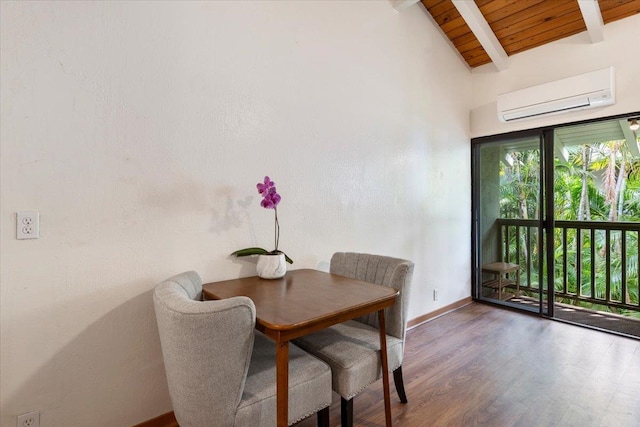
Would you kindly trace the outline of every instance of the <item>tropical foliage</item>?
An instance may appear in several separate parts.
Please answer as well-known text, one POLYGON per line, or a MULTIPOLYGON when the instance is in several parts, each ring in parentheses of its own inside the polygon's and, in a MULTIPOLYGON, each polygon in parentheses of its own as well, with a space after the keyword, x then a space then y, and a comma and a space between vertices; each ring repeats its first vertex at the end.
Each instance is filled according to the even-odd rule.
MULTIPOLYGON (((604 305, 606 301, 638 305, 639 292, 638 237, 640 233, 640 157, 632 155, 625 141, 610 141, 603 143, 566 147, 567 160, 555 158, 554 183, 554 209, 556 221, 583 221, 574 228, 557 228, 554 236, 555 288, 558 302, 577 304, 603 311, 610 311, 640 318, 640 312, 604 305), (576 296, 587 297, 591 302, 579 301, 576 296), (600 299, 604 304, 597 304, 600 299)), ((540 153, 537 148, 509 152, 500 165, 500 217, 510 219, 538 219, 543 205, 540 199, 540 153)), ((531 294, 539 291, 538 274, 540 263, 538 228, 533 227, 515 227, 505 235, 510 259, 526 260, 528 267, 522 273, 521 282, 531 294)))

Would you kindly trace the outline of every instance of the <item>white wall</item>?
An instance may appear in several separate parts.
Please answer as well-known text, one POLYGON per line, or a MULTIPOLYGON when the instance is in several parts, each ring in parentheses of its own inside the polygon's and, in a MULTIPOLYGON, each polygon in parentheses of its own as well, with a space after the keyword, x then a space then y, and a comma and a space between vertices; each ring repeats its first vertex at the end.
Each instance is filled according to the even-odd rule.
POLYGON ((498 73, 492 63, 473 70, 473 96, 471 116, 471 128, 473 137, 497 134, 524 129, 529 129, 547 125, 571 122, 640 111, 640 55, 638 55, 637 43, 640 39, 640 15, 636 15, 608 24, 604 28, 604 42, 591 44, 586 32, 575 35, 538 48, 509 57, 509 69, 498 73), (615 70, 616 104, 609 106, 505 124, 497 119, 496 101, 498 94, 512 91, 604 68, 613 66, 615 70))
POLYGON ((327 268, 331 253, 340 250, 364 251, 410 258, 416 262, 410 317, 415 318, 470 295, 470 196, 469 141, 470 72, 432 24, 419 3, 398 14, 387 1, 223 2, 1 2, 1 291, 1 426, 15 426, 15 415, 35 409, 42 410, 41 426, 124 426, 140 423, 170 410, 150 291, 161 279, 195 268, 207 282, 254 274, 252 261, 229 258, 231 251, 251 245, 272 246, 273 212, 260 208, 255 185, 266 173, 275 180, 283 198, 280 208, 281 246, 295 261, 293 268, 327 268), (42 215, 40 240, 15 240, 15 211, 36 210, 42 215), (437 303, 430 297, 436 285, 441 293, 437 303))

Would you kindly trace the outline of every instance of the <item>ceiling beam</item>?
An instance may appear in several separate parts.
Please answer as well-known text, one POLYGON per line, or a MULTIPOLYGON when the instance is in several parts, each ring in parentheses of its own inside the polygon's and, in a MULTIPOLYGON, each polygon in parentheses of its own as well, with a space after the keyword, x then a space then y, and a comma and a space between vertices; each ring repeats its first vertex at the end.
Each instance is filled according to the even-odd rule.
POLYGON ((567 163, 569 159, 569 154, 567 149, 559 136, 556 131, 556 134, 554 140, 554 152, 559 161, 564 162, 562 163, 567 163))
POLYGON ((474 1, 462 0, 452 0, 454 5, 472 31, 499 71, 505 71, 508 67, 508 56, 474 1))
POLYGON ((603 35, 604 24, 600 8, 597 0, 578 0, 579 7, 586 25, 588 34, 592 43, 596 43, 604 41, 604 33, 603 35))
POLYGON ((500 158, 501 162, 503 163, 505 167, 509 168, 513 167, 514 163, 513 157, 507 152, 502 152, 500 158))
POLYGON ((421 0, 392 0, 392 4, 394 9, 398 12, 399 12, 414 4, 418 3, 421 0))
POLYGON ((630 151, 633 156, 640 156, 640 147, 638 143, 637 138, 634 132, 629 128, 629 124, 628 120, 624 119, 619 121, 620 126, 626 140, 627 145, 630 151))

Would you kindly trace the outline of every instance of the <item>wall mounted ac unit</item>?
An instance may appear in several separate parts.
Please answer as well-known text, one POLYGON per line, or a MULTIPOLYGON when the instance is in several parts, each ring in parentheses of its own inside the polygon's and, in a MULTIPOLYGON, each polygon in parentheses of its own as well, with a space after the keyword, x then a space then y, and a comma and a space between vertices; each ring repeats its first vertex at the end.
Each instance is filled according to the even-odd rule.
POLYGON ((607 68, 512 92, 498 95, 497 100, 498 117, 501 122, 508 122, 523 119, 558 114, 567 112, 615 104, 614 67, 607 68))

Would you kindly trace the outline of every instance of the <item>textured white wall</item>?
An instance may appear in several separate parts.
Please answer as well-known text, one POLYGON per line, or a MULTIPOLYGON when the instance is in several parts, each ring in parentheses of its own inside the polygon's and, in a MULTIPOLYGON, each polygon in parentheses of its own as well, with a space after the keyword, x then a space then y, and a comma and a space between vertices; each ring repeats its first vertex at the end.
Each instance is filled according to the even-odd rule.
POLYGON ((640 111, 640 57, 637 50, 637 43, 640 39, 640 15, 636 15, 608 24, 604 28, 604 42, 591 44, 587 31, 538 48, 509 57, 509 68, 499 73, 495 71, 495 67, 490 64, 473 69, 473 96, 471 116, 471 129, 473 137, 498 134, 523 129, 530 129, 547 125, 565 123, 640 111), (497 117, 496 100, 498 94, 504 93, 601 69, 612 65, 615 69, 616 104, 604 107, 514 122, 507 124, 499 122, 497 117))
POLYGON ((331 253, 340 250, 363 251, 409 258, 416 263, 410 318, 417 317, 470 295, 470 235, 469 111, 471 75, 417 4, 398 14, 387 1, 223 2, 1 2, 1 375, 1 426, 15 426, 15 415, 34 409, 42 410, 41 426, 124 426, 139 423, 170 410, 151 296, 152 286, 168 276, 194 268, 207 282, 254 274, 254 263, 228 257, 231 251, 251 245, 272 246, 273 212, 260 208, 255 185, 266 173, 275 180, 283 198, 280 208, 281 246, 295 261, 293 268, 327 268, 331 253), (41 239, 24 241, 15 240, 15 211, 38 210, 41 216, 41 239), (432 289, 440 288, 440 301, 432 302, 432 289))

